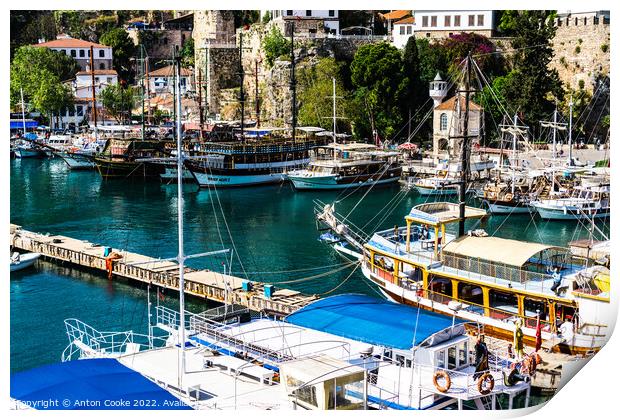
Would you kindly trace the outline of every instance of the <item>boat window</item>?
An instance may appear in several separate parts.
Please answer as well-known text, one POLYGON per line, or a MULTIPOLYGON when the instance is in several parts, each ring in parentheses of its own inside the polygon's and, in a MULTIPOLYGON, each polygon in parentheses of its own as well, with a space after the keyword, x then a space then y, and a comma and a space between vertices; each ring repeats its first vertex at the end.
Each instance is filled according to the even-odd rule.
POLYGON ((458 344, 458 365, 459 367, 464 366, 468 364, 467 359, 467 352, 468 342, 464 341, 458 344))
POLYGON ((445 368, 445 350, 441 350, 436 353, 436 363, 435 363, 437 368, 445 368))
POLYGON ((296 396, 299 400, 307 403, 312 405, 316 407, 317 405, 316 390, 316 386, 306 386, 295 391, 296 396))
POLYGON ((476 304, 481 305, 483 304, 483 292, 481 287, 461 282, 458 287, 458 295, 459 299, 467 302, 476 304))
POLYGON ((406 359, 406 367, 409 368, 412 366, 412 362, 411 359, 406 359))
POLYGON ((447 296, 452 296, 452 284, 451 280, 445 278, 439 277, 433 277, 429 285, 430 291, 447 296))
POLYGON ((397 355, 396 357, 396 361, 399 366, 400 366, 404 365, 405 357, 401 355, 397 355))
POLYGON ((452 346, 448 348, 448 369, 452 370, 456 369, 456 352, 457 354, 456 346, 452 346))
POLYGON ((497 291, 492 289, 489 293, 491 312, 491 316, 496 319, 503 319, 511 317, 513 314, 518 316, 518 300, 516 295, 497 291))
POLYGON ((528 298, 524 298, 524 316, 535 318, 538 310, 540 312, 541 320, 548 320, 549 316, 546 302, 539 300, 528 298))

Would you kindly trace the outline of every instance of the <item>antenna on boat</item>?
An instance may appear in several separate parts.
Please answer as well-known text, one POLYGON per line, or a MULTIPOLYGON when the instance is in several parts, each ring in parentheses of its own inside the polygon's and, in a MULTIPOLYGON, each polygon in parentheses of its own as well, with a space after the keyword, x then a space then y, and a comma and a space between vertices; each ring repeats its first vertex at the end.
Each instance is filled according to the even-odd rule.
MULTIPOLYGON (((176 110, 177 156, 177 182, 178 190, 177 205, 178 227, 178 253, 177 260, 179 268, 179 303, 180 307, 179 314, 179 336, 181 353, 179 360, 179 371, 178 384, 180 389, 182 389, 182 378, 185 371, 185 311, 184 290, 185 286, 184 277, 184 264, 185 260, 183 234, 183 191, 182 187, 183 181, 183 161, 182 138, 181 111, 181 95, 177 93, 175 106, 176 110)), ((175 49, 175 72, 176 76, 175 85, 177 92, 180 92, 180 77, 181 57, 175 49)))

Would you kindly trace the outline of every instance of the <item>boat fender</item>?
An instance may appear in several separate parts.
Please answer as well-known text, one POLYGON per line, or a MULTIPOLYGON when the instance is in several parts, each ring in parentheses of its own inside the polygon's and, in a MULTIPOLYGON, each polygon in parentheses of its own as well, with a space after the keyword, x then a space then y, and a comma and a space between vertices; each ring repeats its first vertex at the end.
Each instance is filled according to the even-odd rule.
POLYGON ((507 193, 505 196, 505 201, 511 201, 513 198, 513 194, 511 193, 507 193))
POLYGON ((436 371, 433 377, 433 382, 435 387, 436 387, 439 392, 445 393, 450 389, 451 385, 451 379, 447 372, 443 370, 439 370, 437 371, 436 371), (440 385, 440 379, 441 381, 443 377, 443 379, 444 385, 440 385))
POLYGON ((493 390, 494 386, 494 379, 492 375, 488 372, 485 372, 479 379, 477 383, 477 387, 480 394, 482 395, 486 395, 488 394, 493 390))

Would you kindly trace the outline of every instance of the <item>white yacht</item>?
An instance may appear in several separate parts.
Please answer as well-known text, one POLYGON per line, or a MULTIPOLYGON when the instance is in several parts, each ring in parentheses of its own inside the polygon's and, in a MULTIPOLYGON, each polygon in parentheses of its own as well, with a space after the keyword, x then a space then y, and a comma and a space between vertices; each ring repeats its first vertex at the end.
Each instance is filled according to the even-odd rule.
POLYGON ((552 198, 531 202, 530 205, 537 211, 541 218, 552 220, 578 220, 609 217, 610 213, 610 184, 602 184, 595 186, 579 186, 575 187, 570 197, 552 198))
POLYGON ((383 184, 388 184, 397 182, 401 178, 402 168, 399 162, 399 153, 380 150, 374 145, 362 143, 352 143, 344 144, 332 143, 325 146, 316 147, 312 152, 310 163, 306 169, 290 171, 286 175, 297 190, 325 190, 344 189, 354 187, 364 187, 383 184))

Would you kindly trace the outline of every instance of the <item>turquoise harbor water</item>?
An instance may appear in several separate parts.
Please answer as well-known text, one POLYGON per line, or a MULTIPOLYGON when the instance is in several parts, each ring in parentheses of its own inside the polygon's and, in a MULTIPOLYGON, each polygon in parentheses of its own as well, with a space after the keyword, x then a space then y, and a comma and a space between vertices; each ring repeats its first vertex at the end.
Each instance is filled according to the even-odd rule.
MULTIPOLYGON (((29 230, 70 236, 158 257, 174 257, 177 252, 176 186, 163 186, 156 182, 143 183, 123 180, 103 181, 96 172, 70 172, 61 159, 43 160, 11 160, 10 221, 29 230)), ((212 192, 187 186, 185 192, 185 252, 190 254, 231 247, 227 225, 243 267, 235 257, 232 272, 257 281, 274 282, 297 280, 333 270, 344 262, 331 248, 319 241, 313 213, 313 201, 316 197, 326 203, 341 198, 335 209, 346 215, 365 193, 312 192, 296 192, 287 184, 280 186, 219 190, 217 196, 212 192)), ((128 330, 147 332, 147 290, 139 286, 119 281, 109 282, 105 277, 73 268, 40 261, 34 268, 11 274, 10 284, 11 324, 10 332, 11 370, 16 371, 59 361, 67 342, 63 321, 68 318, 78 318, 103 331, 128 330)), ((485 229, 502 237, 523 239, 561 245, 589 234, 585 228, 572 222, 544 222, 526 215, 490 218, 485 229)), ((360 227, 379 214, 364 230, 373 231, 377 221, 384 217, 378 228, 387 229, 402 221, 409 208, 425 200, 413 192, 400 194, 391 212, 386 212, 385 205, 399 193, 400 188, 396 186, 371 191, 349 217, 360 227)), ((286 284, 288 288, 316 294, 354 292, 378 294, 358 271, 334 291, 350 275, 350 268, 323 277, 286 284)), ((222 270, 225 259, 222 255, 188 261, 192 267, 222 270)), ((188 305, 191 311, 205 310, 205 303, 190 298, 188 305)), ((164 303, 174 307, 178 303, 171 296, 164 303)))

